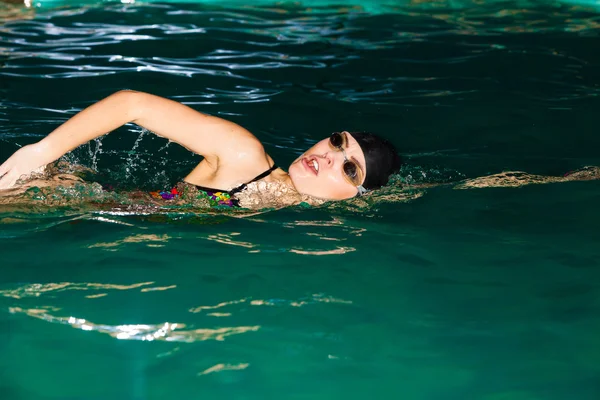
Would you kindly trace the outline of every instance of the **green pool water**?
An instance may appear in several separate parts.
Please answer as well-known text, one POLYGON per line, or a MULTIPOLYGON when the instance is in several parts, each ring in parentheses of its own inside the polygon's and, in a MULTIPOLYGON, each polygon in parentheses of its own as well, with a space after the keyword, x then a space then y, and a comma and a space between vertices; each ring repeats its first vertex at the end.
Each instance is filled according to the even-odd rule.
MULTIPOLYGON (((449 186, 433 188, 412 201, 379 201, 360 209, 351 203, 319 208, 296 207, 249 216, 228 212, 135 214, 37 206, 18 209, 0 205, 0 399, 394 399, 417 400, 595 400, 600 398, 599 183, 593 181, 456 191, 449 186)), ((0 161, 23 145, 39 140, 75 112, 117 90, 129 88, 174 98, 199 110, 234 120, 256 134, 279 165, 285 166, 316 141, 339 129, 372 130, 396 143, 407 163, 400 180, 441 183, 512 170, 557 176, 587 165, 600 165, 597 119, 600 93, 598 15, 593 8, 555 3, 494 3, 452 9, 409 7, 321 7, 315 4, 104 3, 83 7, 41 1, 43 6, 12 11, 0 27, 0 161)), ((68 155, 65 160, 95 169, 97 181, 126 188, 157 189, 177 180, 200 160, 196 155, 129 125, 68 155)))

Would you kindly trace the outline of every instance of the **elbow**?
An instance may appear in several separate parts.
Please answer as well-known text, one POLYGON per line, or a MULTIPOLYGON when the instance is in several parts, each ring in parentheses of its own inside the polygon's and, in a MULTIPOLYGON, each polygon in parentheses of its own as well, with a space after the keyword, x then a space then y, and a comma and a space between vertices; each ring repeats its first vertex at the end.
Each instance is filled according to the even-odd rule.
POLYGON ((115 98, 117 106, 126 112, 128 122, 134 122, 139 119, 142 113, 144 108, 143 103, 144 97, 144 93, 131 90, 121 90, 114 93, 111 97, 115 98))

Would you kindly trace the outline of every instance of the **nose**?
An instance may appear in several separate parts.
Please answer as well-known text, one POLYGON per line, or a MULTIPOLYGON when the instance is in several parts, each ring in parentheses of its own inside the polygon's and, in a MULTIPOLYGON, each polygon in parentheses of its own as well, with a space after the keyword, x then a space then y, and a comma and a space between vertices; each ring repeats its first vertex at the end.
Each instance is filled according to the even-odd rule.
POLYGON ((322 155, 322 159, 325 164, 329 167, 333 165, 335 161, 335 153, 331 151, 328 151, 323 154, 322 155))

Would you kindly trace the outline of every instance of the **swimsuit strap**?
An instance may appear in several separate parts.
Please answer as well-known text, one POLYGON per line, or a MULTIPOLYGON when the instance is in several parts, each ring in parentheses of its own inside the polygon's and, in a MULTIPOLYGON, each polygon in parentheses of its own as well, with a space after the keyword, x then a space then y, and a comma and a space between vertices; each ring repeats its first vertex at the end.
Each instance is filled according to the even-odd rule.
POLYGON ((261 179, 269 175, 273 171, 278 168, 276 164, 275 164, 267 170, 260 174, 250 181, 246 183, 242 184, 235 188, 230 190, 228 193, 232 196, 236 193, 240 192, 246 188, 248 184, 252 183, 261 179))
POLYGON ((277 165, 273 165, 273 166, 250 181, 246 183, 240 185, 228 191, 196 185, 193 185, 198 189, 208 193, 227 193, 230 197, 237 193, 245 189, 247 185, 251 183, 261 179, 267 176, 274 170, 278 168, 277 165))

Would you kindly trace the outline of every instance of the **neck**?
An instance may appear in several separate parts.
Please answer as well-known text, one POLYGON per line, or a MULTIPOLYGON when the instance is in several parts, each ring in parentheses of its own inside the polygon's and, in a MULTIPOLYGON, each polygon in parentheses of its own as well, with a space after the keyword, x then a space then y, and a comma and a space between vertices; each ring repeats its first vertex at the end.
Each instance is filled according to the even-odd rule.
POLYGON ((318 205, 323 204, 323 200, 313 198, 300 194, 295 187, 289 175, 281 169, 278 169, 262 181, 249 184, 247 189, 236 195, 242 207, 247 208, 264 208, 271 207, 280 208, 299 204, 303 202, 313 205, 318 205))
POLYGON ((293 183, 288 173, 282 170, 283 169, 277 169, 270 177, 274 180, 272 181, 277 182, 283 185, 296 192, 298 192, 293 183))

